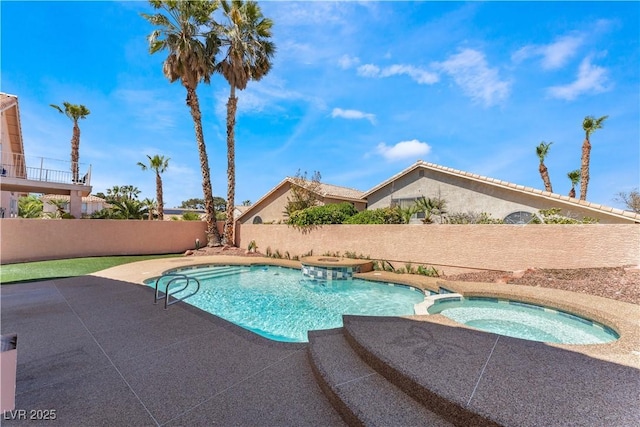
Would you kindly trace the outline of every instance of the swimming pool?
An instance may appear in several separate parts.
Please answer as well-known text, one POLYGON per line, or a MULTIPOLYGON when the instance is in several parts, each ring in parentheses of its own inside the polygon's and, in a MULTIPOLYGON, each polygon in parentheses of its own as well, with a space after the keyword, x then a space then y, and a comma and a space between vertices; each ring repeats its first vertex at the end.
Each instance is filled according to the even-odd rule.
MULTIPOLYGON (((424 292, 412 287, 354 279, 327 281, 304 279, 300 270, 271 266, 209 266, 178 269, 169 271, 197 278, 202 283, 199 292, 183 301, 272 340, 291 342, 308 342, 307 331, 342 327, 342 314, 381 316, 398 316, 414 314, 414 305, 424 301, 424 292)), ((148 286, 155 287, 156 278, 145 281, 148 286)), ((162 279, 159 288, 164 291, 168 279, 162 279)), ((185 285, 183 281, 171 286, 171 290, 185 285)), ((179 297, 191 292, 190 288, 174 296, 179 297)))
POLYGON ((465 298, 452 296, 436 300, 434 304, 427 309, 429 314, 440 314, 457 322, 482 330, 498 334, 535 341, 569 344, 600 344, 616 340, 620 337, 613 329, 594 321, 566 312, 547 307, 509 300, 480 297, 473 297, 465 298))

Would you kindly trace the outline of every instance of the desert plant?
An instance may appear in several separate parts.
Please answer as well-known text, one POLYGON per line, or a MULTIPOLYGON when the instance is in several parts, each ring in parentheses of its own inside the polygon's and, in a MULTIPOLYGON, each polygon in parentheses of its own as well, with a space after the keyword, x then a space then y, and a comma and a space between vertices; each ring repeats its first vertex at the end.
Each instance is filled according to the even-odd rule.
POLYGON ((547 209, 539 209, 539 215, 535 216, 531 222, 533 224, 590 224, 597 223, 600 221, 594 218, 588 217, 584 217, 581 219, 574 218, 569 216, 561 215, 562 209, 558 208, 551 208, 547 209))
POLYGON ((272 255, 272 251, 270 247, 271 246, 268 246, 265 251, 265 255, 268 257, 271 257, 272 255))
POLYGON ((434 266, 427 268, 421 265, 417 267, 416 273, 418 274, 430 277, 440 277, 440 275, 438 271, 434 266))
POLYGON ((258 247, 256 242, 257 241, 253 240, 249 243, 248 248, 248 252, 257 252, 258 247))
POLYGON ((433 198, 429 198, 422 196, 416 200, 416 205, 418 212, 424 212, 424 217, 421 221, 426 224, 430 224, 434 222, 434 216, 440 216, 440 222, 443 222, 443 216, 447 213, 446 208, 446 200, 439 196, 433 198))

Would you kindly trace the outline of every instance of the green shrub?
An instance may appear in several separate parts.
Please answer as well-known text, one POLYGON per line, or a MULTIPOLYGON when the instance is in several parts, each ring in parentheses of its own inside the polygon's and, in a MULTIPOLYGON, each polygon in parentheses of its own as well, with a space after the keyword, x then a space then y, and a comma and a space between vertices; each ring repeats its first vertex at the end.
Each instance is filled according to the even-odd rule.
POLYGON ((470 211, 465 213, 459 212, 452 213, 447 216, 446 222, 450 224, 503 224, 504 222, 502 219, 492 218, 490 214, 485 212, 474 212, 470 211))
POLYGON ((340 224, 357 212, 355 208, 351 203, 343 202, 344 203, 315 206, 305 209, 297 211, 291 213, 287 223, 294 226, 303 227, 326 224, 340 224))
POLYGON ((401 213, 398 208, 387 207, 371 210, 365 210, 354 215, 343 222, 346 224, 402 224, 404 221, 401 213))
POLYGON ((194 212, 184 212, 182 215, 182 219, 186 221, 198 221, 200 220, 200 216, 198 213, 194 212))
POLYGON ((534 217, 534 219, 530 222, 533 224, 592 224, 597 223, 600 221, 594 218, 588 217, 583 217, 582 219, 578 219, 562 215, 561 214, 562 209, 558 208, 552 208, 548 209, 539 209, 539 216, 534 217))

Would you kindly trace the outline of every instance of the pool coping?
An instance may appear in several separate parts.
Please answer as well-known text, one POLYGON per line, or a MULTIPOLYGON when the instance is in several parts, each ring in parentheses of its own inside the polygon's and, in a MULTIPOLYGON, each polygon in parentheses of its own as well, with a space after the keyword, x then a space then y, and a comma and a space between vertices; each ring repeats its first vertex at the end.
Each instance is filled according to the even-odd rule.
MULTIPOLYGON (((556 289, 499 283, 465 282, 448 281, 444 279, 417 275, 399 274, 383 271, 370 272, 354 274, 354 278, 359 278, 373 281, 402 284, 437 293, 440 288, 469 297, 488 297, 515 300, 527 303, 546 306, 571 313, 594 320, 615 330, 621 336, 617 341, 601 344, 564 344, 548 343, 548 345, 583 354, 592 357, 640 369, 640 306, 633 304, 596 296, 556 289)), ((126 281, 144 285, 144 280, 161 275, 164 271, 187 266, 224 265, 269 265, 301 269, 300 261, 262 257, 246 257, 213 255, 192 257, 156 259, 121 265, 97 272, 91 275, 107 278, 126 281)), ((423 322, 430 322, 449 326, 470 328, 437 314, 435 315, 415 315, 402 317, 423 322)))

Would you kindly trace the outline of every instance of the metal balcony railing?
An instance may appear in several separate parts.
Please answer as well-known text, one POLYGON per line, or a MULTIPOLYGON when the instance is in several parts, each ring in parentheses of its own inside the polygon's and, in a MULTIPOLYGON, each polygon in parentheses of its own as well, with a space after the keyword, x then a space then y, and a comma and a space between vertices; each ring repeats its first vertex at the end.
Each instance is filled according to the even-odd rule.
POLYGON ((36 181, 66 184, 90 185, 91 171, 91 165, 87 166, 80 163, 77 166, 77 178, 74 178, 74 170, 72 162, 61 160, 50 159, 41 157, 32 157, 19 154, 14 154, 10 155, 3 155, 0 159, 0 177, 15 178, 36 181))

